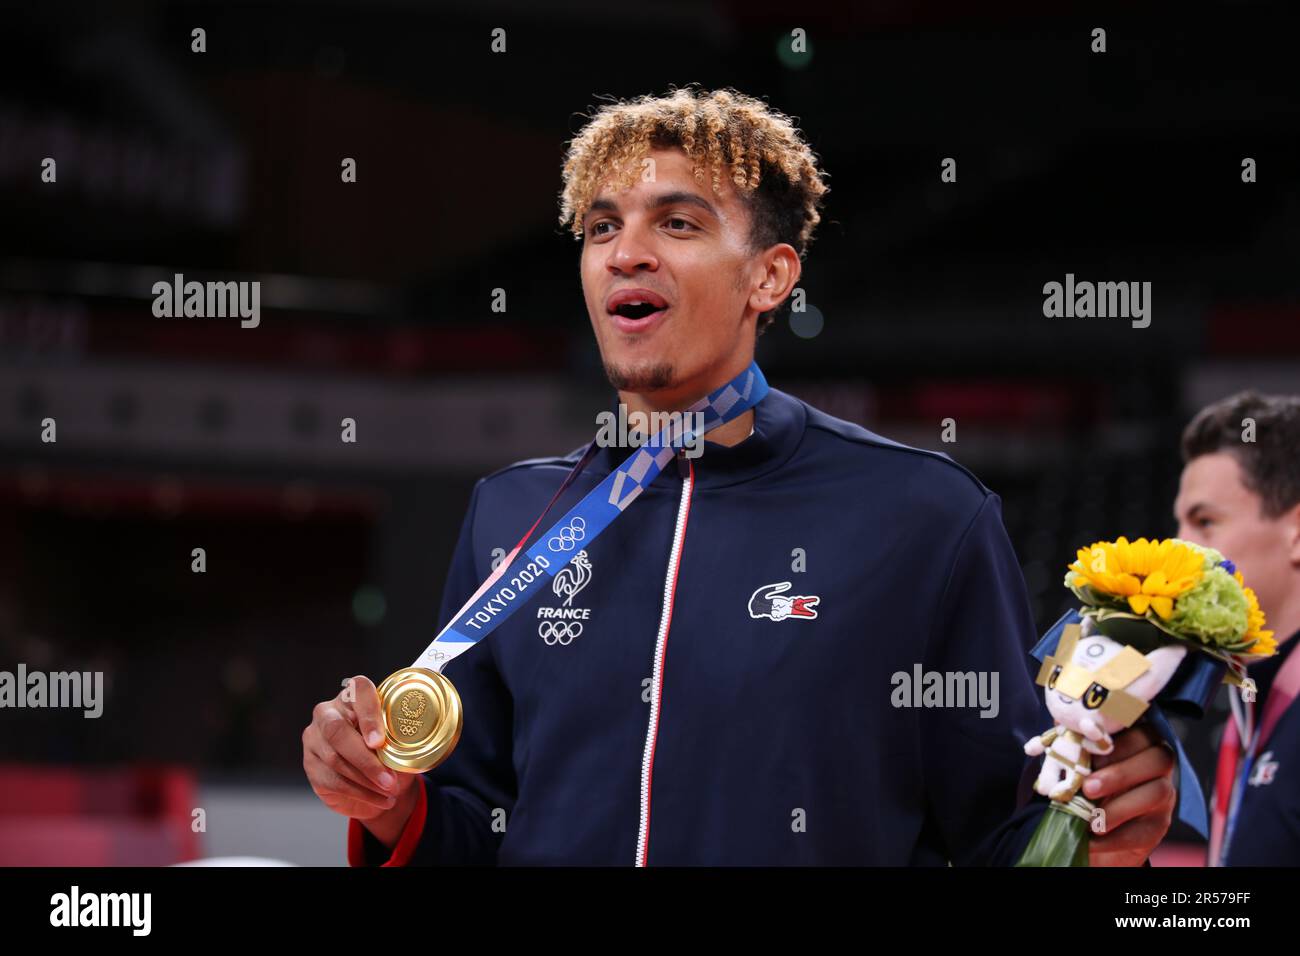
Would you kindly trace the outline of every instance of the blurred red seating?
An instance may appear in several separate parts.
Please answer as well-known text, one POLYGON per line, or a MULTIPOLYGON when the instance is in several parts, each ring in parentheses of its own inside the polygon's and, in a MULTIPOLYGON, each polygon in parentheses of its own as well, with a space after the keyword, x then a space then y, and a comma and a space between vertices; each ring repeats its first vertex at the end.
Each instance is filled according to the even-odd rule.
POLYGON ((1159 867, 1204 867, 1206 863, 1206 856, 1207 850, 1205 844, 1166 842, 1157 847, 1150 857, 1152 866, 1159 867))
POLYGON ((160 866, 195 859, 200 855, 199 835, 191 829, 192 813, 198 803, 195 777, 190 769, 177 767, 75 768, 0 763, 0 866, 160 866))

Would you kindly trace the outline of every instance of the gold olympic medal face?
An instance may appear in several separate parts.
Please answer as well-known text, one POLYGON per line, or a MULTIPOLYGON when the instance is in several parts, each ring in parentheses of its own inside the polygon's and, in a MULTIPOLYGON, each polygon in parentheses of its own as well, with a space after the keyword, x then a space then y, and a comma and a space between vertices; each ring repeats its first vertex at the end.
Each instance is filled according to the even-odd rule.
POLYGON ((461 701, 454 687, 446 677, 430 669, 412 667, 393 673, 377 688, 387 737, 377 756, 387 767, 400 772, 418 773, 432 769, 448 757, 459 740, 462 727, 461 701))

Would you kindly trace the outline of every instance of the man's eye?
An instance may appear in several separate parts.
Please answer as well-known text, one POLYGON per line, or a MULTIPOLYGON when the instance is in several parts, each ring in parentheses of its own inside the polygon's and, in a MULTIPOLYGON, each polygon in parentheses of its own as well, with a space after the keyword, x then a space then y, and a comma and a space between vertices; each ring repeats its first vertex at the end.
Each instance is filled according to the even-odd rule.
MULTIPOLYGON (((695 225, 688 221, 677 217, 673 217, 665 221, 669 224, 676 223, 681 223, 688 227, 688 229, 694 229, 695 225)), ((669 231, 684 231, 682 230, 672 229, 669 231)))
POLYGON ((607 221, 599 221, 591 226, 589 229, 589 234, 593 236, 597 236, 605 234, 599 231, 601 226, 613 225, 607 221))

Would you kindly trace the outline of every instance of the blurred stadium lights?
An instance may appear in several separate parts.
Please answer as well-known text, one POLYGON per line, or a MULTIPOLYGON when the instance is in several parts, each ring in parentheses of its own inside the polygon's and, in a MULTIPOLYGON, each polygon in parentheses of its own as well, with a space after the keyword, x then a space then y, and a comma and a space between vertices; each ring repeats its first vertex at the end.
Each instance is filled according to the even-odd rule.
POLYGON ((87 366, 43 365, 8 371, 0 379, 0 445, 24 446, 36 455, 30 441, 47 415, 57 420, 58 443, 41 451, 39 458, 94 453, 173 460, 294 463, 297 467, 345 469, 355 471, 437 471, 465 474, 496 468, 509 461, 566 451, 590 439, 595 415, 576 401, 572 390, 553 380, 479 379, 472 382, 441 381, 403 386, 352 376, 260 375, 248 370, 208 368, 201 372, 159 363, 102 361, 87 366), (135 409, 127 422, 110 413, 125 389, 135 409), (341 440, 343 418, 356 420, 356 445, 341 440))
POLYGON ((160 281, 171 284, 178 271, 188 281, 257 281, 261 283, 261 306, 270 309, 309 311, 345 316, 370 317, 392 313, 399 308, 401 298, 392 287, 364 281, 305 275, 223 271, 217 276, 209 269, 83 261, 33 260, 14 257, 0 263, 0 287, 8 291, 145 301, 150 304, 154 299, 153 284, 160 281))

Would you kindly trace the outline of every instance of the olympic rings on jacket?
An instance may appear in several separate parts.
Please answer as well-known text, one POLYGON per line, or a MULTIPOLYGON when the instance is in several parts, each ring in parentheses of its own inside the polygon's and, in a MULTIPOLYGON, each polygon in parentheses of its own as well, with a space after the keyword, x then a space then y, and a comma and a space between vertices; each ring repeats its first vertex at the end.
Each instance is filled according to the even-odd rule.
POLYGON ((557 641, 561 644, 568 645, 571 640, 580 636, 583 630, 583 624, 579 621, 557 621, 543 620, 539 626, 538 633, 548 645, 554 645, 557 641))

